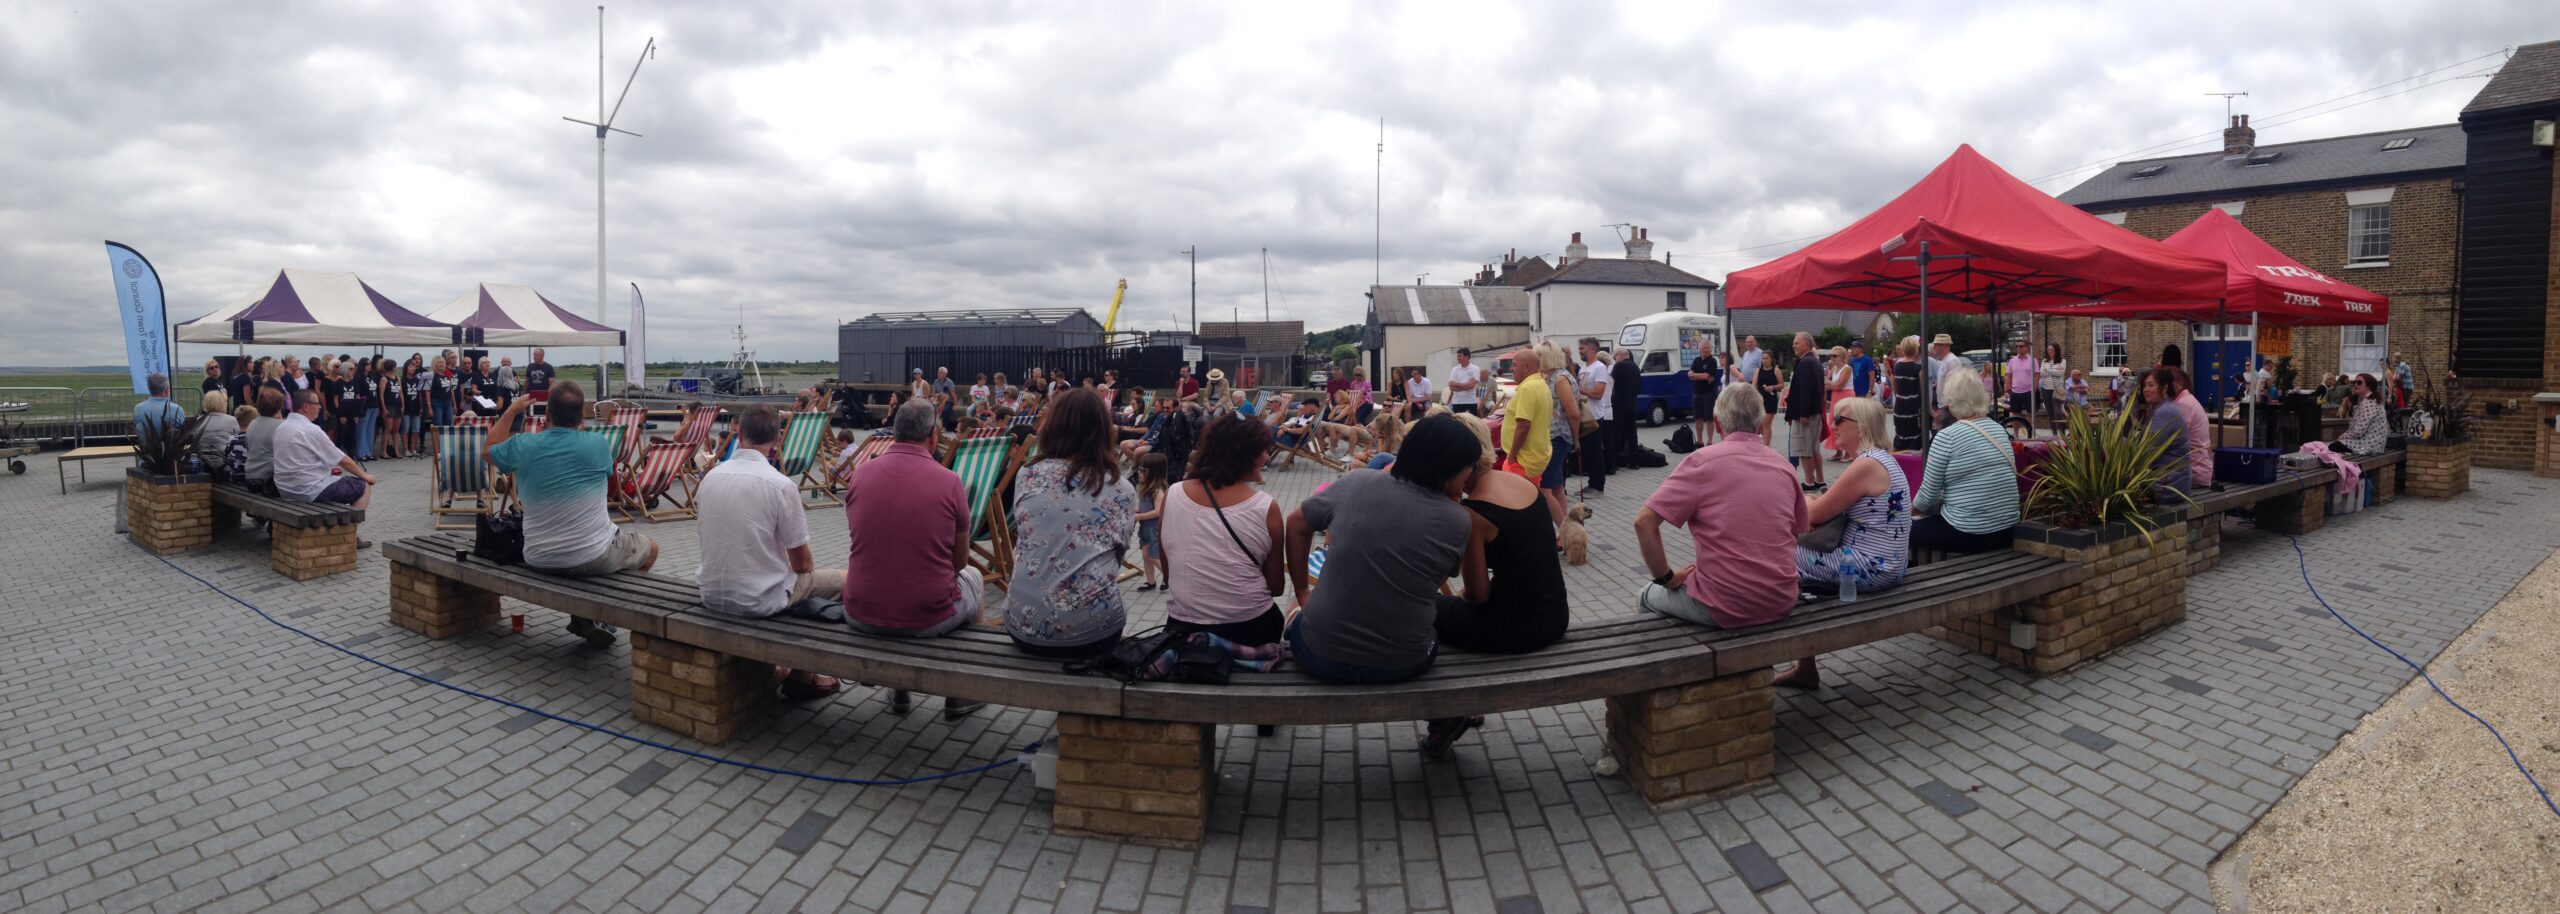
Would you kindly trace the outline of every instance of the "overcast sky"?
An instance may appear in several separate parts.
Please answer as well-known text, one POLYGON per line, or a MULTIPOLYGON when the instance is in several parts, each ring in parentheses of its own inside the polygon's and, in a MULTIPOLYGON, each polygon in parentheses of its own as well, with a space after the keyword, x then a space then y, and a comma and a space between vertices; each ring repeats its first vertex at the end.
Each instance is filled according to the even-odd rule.
MULTIPOLYGON (((1577 229, 1604 255, 1622 254, 1610 223, 1641 223, 1676 264, 1716 279, 1795 246, 1736 249, 1827 232, 1880 204, 1965 142, 2029 181, 2176 139, 2218 145, 2224 90, 2246 90, 2261 144, 2452 121, 2506 46, 2560 37, 2560 24, 2537 2, 2131 3, 1626 3, 950 4, 757 3, 612 5, 605 68, 617 90, 645 38, 660 43, 622 109, 608 164, 611 289, 636 281, 650 295, 652 359, 720 358, 740 311, 762 358, 833 358, 832 322, 879 310, 1107 305, 1115 279, 1131 281, 1123 326, 1166 328, 1189 319, 1185 247, 1199 246, 1199 316, 1261 313, 1263 247, 1269 248, 1272 315, 1321 328, 1357 321, 1371 277, 1377 119, 1386 118, 1383 277, 1454 282, 1506 250, 1553 255, 1577 229), (2295 122, 2274 115, 2351 94, 2295 122)), ((580 314, 595 308, 593 133, 559 118, 596 114, 595 10, 575 3, 161 4, 0 1, 0 365, 116 363, 122 350, 101 239, 131 243, 160 267, 174 319, 193 318, 263 287, 281 266, 353 272, 412 310, 431 311, 484 281, 528 283, 580 314)), ((610 322, 623 323, 628 293, 614 292, 610 322)), ((2058 194, 2086 170, 2040 184, 2058 194)), ((188 345, 181 363, 222 350, 188 345)))

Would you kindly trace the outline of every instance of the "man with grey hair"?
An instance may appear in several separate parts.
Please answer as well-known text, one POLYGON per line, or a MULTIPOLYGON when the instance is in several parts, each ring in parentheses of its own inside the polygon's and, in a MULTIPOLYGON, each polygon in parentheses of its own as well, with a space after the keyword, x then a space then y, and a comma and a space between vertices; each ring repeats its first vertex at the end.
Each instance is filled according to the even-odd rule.
POLYGON ((1785 491, 1784 483, 1794 474, 1756 432, 1766 414, 1758 391, 1736 384, 1721 391, 1714 405, 1714 424, 1724 439, 1689 454, 1645 503, 1634 523, 1643 561, 1652 579, 1639 594, 1639 605, 1646 610, 1714 628, 1735 628, 1779 621, 1791 613, 1797 599, 1796 537, 1809 529, 1809 510, 1801 493, 1785 491), (1674 568, 1667 557, 1660 528, 1666 522, 1685 528, 1692 538, 1692 563, 1674 568))
POLYGON ((138 438, 154 438, 181 427, 186 420, 185 411, 170 399, 170 381, 164 374, 147 375, 145 382, 149 397, 134 407, 133 414, 138 438))
MULTIPOLYGON (((849 541, 845 580, 858 584, 843 591, 846 622, 857 631, 888 637, 937 637, 957 629, 978 615, 983 601, 983 577, 968 564, 973 520, 960 476, 936 460, 931 450, 939 428, 939 409, 930 398, 915 398, 900 406, 892 417, 892 445, 853 473, 844 495, 849 541)), ((945 701, 944 716, 954 720, 979 706, 979 702, 945 701)), ((911 695, 900 690, 892 694, 891 711, 904 714, 911 706, 911 695)))

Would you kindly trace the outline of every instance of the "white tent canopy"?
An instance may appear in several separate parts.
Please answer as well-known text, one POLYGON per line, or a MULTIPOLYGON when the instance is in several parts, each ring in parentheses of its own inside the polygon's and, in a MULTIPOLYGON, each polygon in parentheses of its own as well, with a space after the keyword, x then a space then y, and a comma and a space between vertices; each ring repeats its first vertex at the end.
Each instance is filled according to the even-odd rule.
POLYGON ((382 345, 450 345, 460 341, 460 333, 454 326, 408 311, 368 286, 352 273, 282 269, 273 282, 226 307, 176 326, 176 340, 191 343, 382 345))
POLYGON ((578 316, 545 299, 528 285, 485 283, 430 314, 430 319, 461 327, 465 342, 493 346, 579 346, 616 347, 624 345, 624 332, 578 316))

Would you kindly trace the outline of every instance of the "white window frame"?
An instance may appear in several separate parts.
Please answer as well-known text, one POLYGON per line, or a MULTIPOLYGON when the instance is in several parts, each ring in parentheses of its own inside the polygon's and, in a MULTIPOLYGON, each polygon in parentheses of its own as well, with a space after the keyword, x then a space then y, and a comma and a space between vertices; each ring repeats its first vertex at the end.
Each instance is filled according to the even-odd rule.
POLYGON ((1687 311, 1687 292, 1680 290, 1665 290, 1665 310, 1678 311, 1687 311))
POLYGON ((2188 324, 2189 340, 2197 342, 2236 342, 2253 340, 2254 328, 2250 323, 2231 323, 2222 325, 2222 330, 2216 331, 2213 324, 2204 322, 2188 324))
POLYGON ((2387 325, 2349 325, 2341 328, 2341 346, 2364 346, 2387 347, 2387 325))
POLYGON ((2092 323, 2092 350, 2095 367, 2100 370, 2125 368, 2129 361, 2129 329, 2124 321, 2105 318, 2093 318, 2092 323), (2107 330, 2113 328, 2115 338, 2113 342, 2107 341, 2107 330))
POLYGON ((2388 266, 2391 258, 2391 205, 2387 202, 2352 204, 2348 207, 2347 230, 2347 267, 2352 268, 2366 268, 2388 266), (2380 228, 2376 230, 2359 224, 2360 215, 2379 213, 2380 228), (2370 253, 2374 247, 2378 247, 2378 253, 2370 253))

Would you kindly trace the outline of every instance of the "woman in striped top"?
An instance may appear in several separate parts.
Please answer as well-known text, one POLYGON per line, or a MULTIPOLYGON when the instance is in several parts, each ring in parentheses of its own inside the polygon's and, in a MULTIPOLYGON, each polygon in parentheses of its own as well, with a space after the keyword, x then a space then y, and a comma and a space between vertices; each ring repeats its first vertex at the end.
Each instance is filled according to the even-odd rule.
POLYGON ((1925 515, 1914 523, 1911 540, 1914 547, 1955 554, 1968 554, 2007 548, 2020 516, 2015 464, 2005 430, 1986 417, 1991 399, 1976 373, 1966 368, 1947 371, 1940 385, 1940 403, 1956 420, 1932 438, 1925 458, 1921 484, 1912 508, 1925 515))
MULTIPOLYGON (((1909 508, 1910 489, 1898 463, 1887 449, 1892 432, 1884 408, 1875 399, 1852 397, 1835 403, 1831 431, 1838 446, 1857 454, 1839 480, 1808 508, 1808 520, 1817 525, 1845 513, 1849 519, 1838 548, 1823 553, 1797 546, 1794 561, 1800 581, 1834 588, 1853 576, 1861 592, 1883 591, 1901 583, 1907 570, 1912 519, 1909 508)), ((1819 683, 1814 657, 1806 657, 1776 682, 1783 686, 1814 689, 1819 683)))

